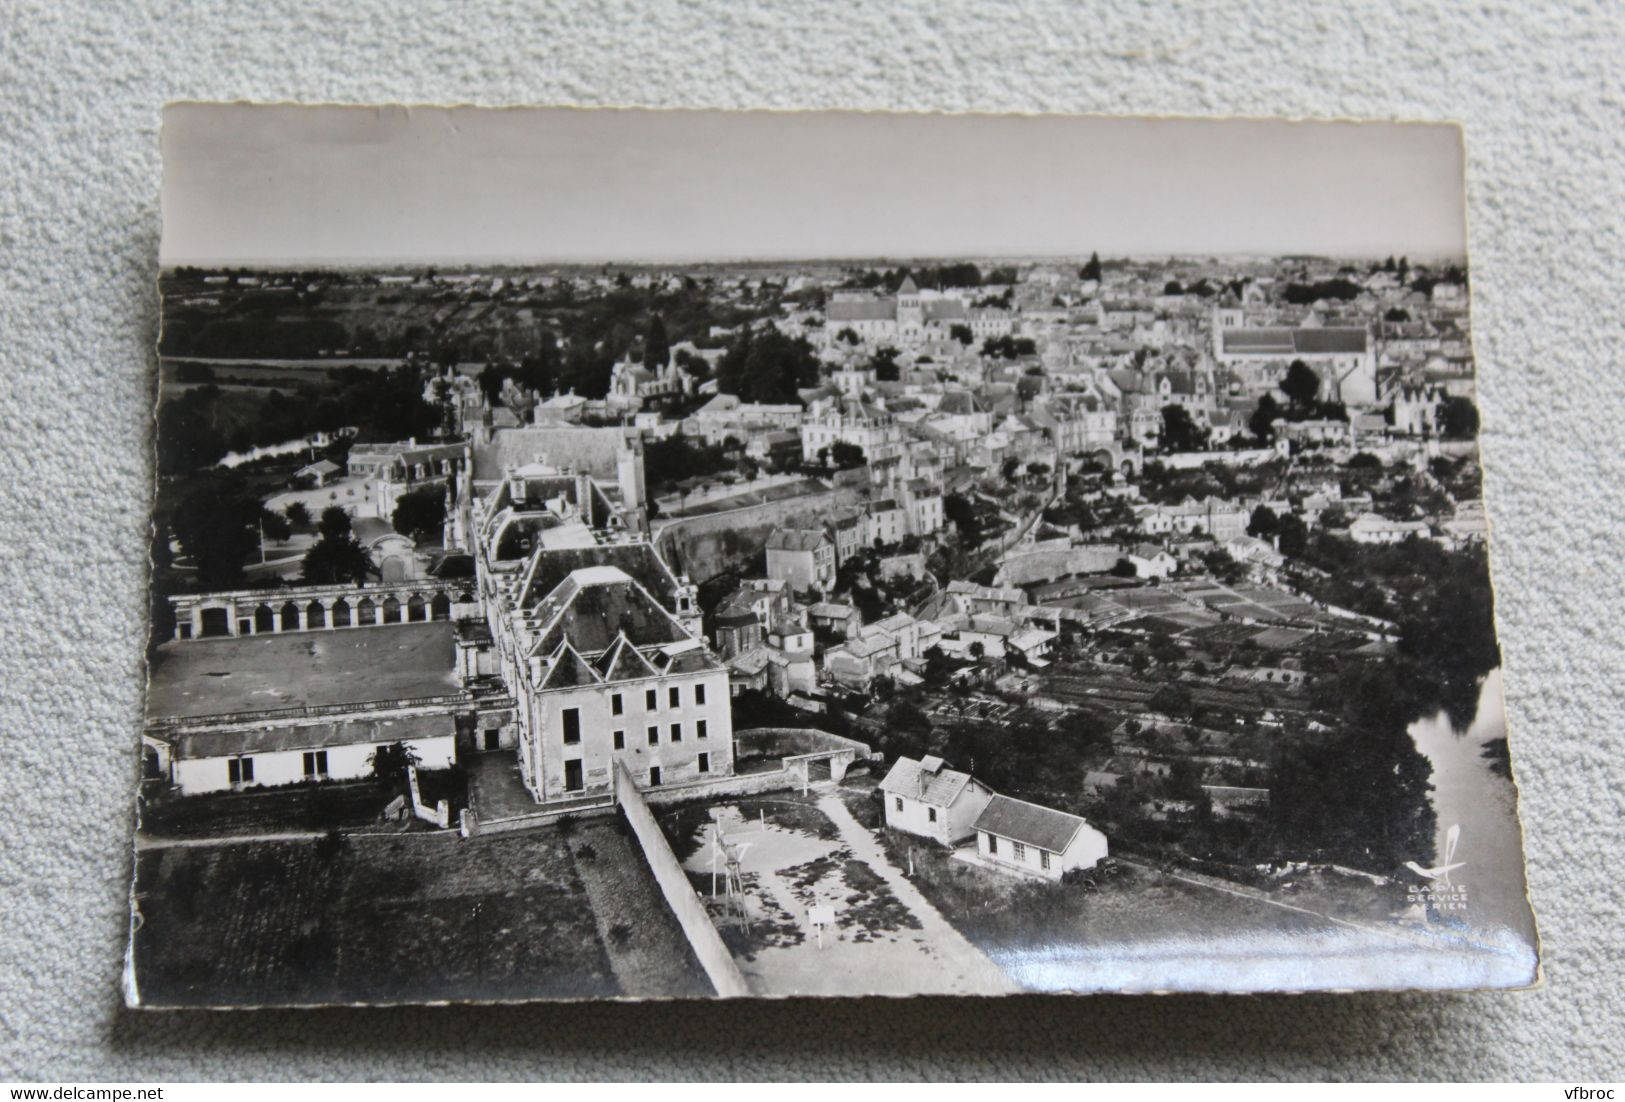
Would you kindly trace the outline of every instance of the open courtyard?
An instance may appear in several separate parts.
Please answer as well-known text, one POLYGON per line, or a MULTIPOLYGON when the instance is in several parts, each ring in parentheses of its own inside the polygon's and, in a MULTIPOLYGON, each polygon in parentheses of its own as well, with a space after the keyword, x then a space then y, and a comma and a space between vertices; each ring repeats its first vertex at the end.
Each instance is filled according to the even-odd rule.
POLYGON ((803 799, 785 795, 663 813, 661 823, 753 991, 762 995, 993 994, 1017 988, 990 959, 955 930, 887 855, 875 834, 860 823, 832 789, 803 799), (737 857, 741 895, 730 899, 726 877, 729 853, 737 857), (820 911, 834 920, 821 931, 813 921, 820 911))

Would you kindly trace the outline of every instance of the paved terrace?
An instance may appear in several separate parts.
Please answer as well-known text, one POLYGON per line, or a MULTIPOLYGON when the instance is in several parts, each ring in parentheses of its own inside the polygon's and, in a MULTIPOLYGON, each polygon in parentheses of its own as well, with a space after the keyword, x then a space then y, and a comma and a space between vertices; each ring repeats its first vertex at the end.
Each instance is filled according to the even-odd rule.
POLYGON ((461 691, 454 669, 453 625, 449 620, 362 628, 343 631, 240 636, 167 643, 160 646, 151 666, 146 709, 148 720, 159 717, 191 718, 229 712, 349 704, 451 694, 461 691))

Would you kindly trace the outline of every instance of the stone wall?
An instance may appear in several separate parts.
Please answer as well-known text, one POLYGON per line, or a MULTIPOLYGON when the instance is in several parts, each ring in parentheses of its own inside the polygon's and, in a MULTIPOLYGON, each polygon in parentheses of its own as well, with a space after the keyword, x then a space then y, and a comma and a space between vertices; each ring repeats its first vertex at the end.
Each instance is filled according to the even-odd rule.
POLYGON ((660 554, 675 570, 699 583, 736 567, 762 552, 773 529, 783 527, 822 527, 834 511, 864 501, 864 491, 859 488, 846 488, 774 501, 730 511, 673 520, 660 527, 655 542, 660 554))
POLYGON ((676 858, 643 797, 623 765, 615 765, 617 797, 659 886, 718 995, 736 997, 750 995, 743 976, 676 858))

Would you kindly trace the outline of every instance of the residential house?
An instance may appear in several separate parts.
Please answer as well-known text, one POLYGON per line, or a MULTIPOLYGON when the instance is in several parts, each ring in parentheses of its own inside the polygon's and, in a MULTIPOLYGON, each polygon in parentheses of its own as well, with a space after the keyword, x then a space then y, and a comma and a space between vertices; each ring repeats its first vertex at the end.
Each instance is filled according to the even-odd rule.
POLYGON ((947 768, 940 757, 928 756, 919 761, 903 756, 895 762, 879 786, 884 795, 885 821, 888 827, 930 839, 950 848, 974 834, 976 821, 995 795, 991 790, 968 774, 947 768))
POLYGON ((1429 526, 1423 521, 1401 521, 1387 518, 1375 513, 1364 513, 1349 524, 1349 537, 1355 542, 1365 544, 1399 543, 1412 535, 1427 539, 1430 534, 1429 526))
POLYGON ((1091 869, 1109 855, 1107 837, 1081 817, 1013 798, 994 795, 972 825, 977 838, 977 852, 983 863, 995 868, 1057 880, 1073 869, 1091 869))
POLYGON ((835 545, 825 533, 816 529, 781 529, 772 531, 766 546, 766 567, 769 578, 787 582, 797 593, 812 590, 826 591, 833 587, 836 578, 835 545))

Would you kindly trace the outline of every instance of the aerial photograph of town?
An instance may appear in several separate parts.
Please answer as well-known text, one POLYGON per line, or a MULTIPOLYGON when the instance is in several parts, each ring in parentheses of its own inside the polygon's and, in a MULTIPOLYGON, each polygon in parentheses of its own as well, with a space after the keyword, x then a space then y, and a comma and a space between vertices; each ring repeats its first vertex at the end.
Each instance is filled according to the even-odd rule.
POLYGON ((161 274, 151 619, 126 999, 134 1006, 252 1006, 576 998, 1517 987, 1536 977, 1489 578, 1465 251, 1139 250, 1061 240, 1055 251, 952 248, 684 260, 340 259, 231 263, 169 251, 161 274))

